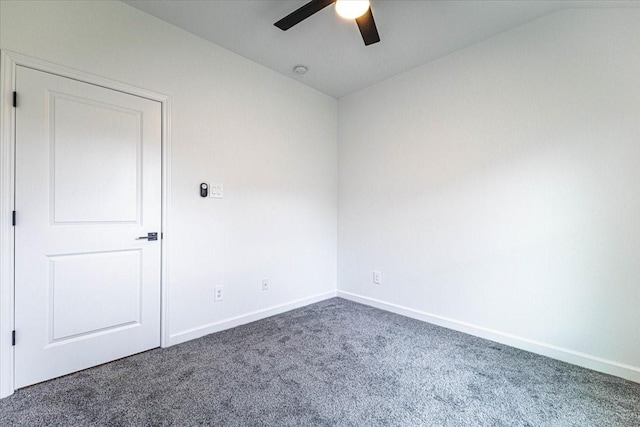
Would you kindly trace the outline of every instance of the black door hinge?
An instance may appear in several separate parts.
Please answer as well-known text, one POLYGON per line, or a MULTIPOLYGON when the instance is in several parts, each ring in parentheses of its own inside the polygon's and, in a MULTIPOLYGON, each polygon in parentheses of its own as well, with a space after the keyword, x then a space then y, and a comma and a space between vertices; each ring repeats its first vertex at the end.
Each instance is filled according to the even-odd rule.
POLYGON ((15 90, 13 93, 13 107, 17 107, 17 93, 15 90))
POLYGON ((12 213, 12 226, 16 226, 16 212, 15 209, 12 213))
POLYGON ((12 332, 12 346, 15 346, 16 344, 16 332, 14 329, 12 332))

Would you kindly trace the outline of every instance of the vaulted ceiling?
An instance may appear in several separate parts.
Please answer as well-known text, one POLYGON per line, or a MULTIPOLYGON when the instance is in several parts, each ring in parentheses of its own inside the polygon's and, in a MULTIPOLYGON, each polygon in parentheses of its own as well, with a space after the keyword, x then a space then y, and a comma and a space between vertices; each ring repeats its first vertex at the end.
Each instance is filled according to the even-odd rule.
POLYGON ((340 97, 527 22, 564 8, 639 7, 640 1, 468 1, 441 1, 371 0, 371 7, 382 42, 365 47, 355 22, 345 20, 337 16, 333 6, 329 6, 285 32, 275 27, 274 23, 307 2, 309 0, 203 0, 123 0, 128 4, 183 29, 334 97, 340 97), (309 71, 303 75, 296 74, 292 69, 297 65, 305 65, 309 71))

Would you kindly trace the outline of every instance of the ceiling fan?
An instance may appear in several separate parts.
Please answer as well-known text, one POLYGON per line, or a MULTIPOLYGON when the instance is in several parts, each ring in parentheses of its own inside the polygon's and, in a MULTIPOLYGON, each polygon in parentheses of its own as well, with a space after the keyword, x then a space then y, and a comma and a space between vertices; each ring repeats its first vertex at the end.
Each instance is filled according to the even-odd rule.
POLYGON ((377 29, 370 7, 369 0, 312 0, 277 22, 273 25, 285 31, 323 9, 331 4, 336 3, 336 10, 339 15, 349 19, 355 19, 363 39, 365 46, 379 42, 380 38, 377 29))

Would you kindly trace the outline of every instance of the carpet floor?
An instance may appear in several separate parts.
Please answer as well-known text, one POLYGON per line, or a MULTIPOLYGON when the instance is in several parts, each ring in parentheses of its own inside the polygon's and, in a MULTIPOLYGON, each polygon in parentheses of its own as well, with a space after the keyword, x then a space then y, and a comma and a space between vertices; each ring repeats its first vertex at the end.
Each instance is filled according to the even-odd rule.
POLYGON ((0 426, 183 426, 200 425, 223 426, 634 426, 640 426, 640 384, 635 383, 338 298, 322 302, 165 349, 157 349, 19 390, 12 396, 0 401, 0 426))

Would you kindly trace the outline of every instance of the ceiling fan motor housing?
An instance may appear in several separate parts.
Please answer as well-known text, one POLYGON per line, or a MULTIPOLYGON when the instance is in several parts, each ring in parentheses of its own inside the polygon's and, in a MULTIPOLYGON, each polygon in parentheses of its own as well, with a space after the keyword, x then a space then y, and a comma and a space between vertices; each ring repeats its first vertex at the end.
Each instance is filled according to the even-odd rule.
MULTIPOLYGON (((275 23, 274 25, 284 31, 285 31, 328 6, 336 2, 336 0, 312 0, 275 23)), ((360 16, 355 19, 364 42, 366 46, 379 42, 380 39, 372 12, 371 7, 367 7, 366 11, 360 16)))

